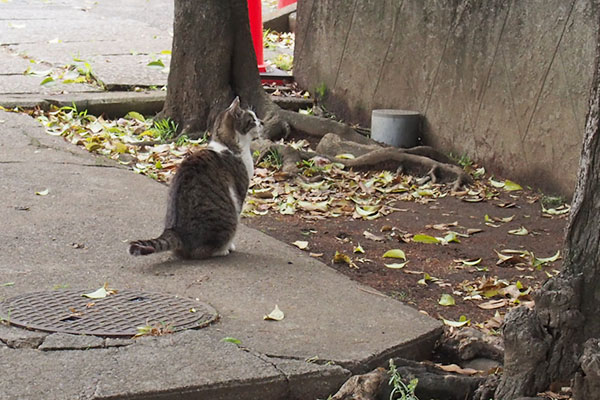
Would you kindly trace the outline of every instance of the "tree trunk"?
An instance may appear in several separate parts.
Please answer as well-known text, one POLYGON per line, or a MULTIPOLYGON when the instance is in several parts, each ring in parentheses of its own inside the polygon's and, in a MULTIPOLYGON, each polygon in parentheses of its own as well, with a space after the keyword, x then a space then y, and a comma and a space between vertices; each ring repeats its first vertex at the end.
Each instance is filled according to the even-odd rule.
POLYGON ((504 330, 505 344, 505 372, 496 392, 496 399, 513 399, 522 396, 530 396, 545 390, 552 383, 567 383, 573 378, 575 399, 600 399, 600 385, 598 381, 600 362, 600 312, 600 226, 600 100, 600 47, 598 47, 593 88, 591 95, 577 185, 572 205, 571 215, 567 232, 563 270, 560 275, 547 281, 535 296, 536 304, 534 312, 527 312, 517 309, 509 312, 504 330))
POLYGON ((211 126, 217 114, 228 106, 237 94, 245 107, 252 106, 265 124, 265 129, 270 137, 287 135, 288 125, 279 118, 278 109, 262 88, 251 38, 246 0, 207 0, 197 1, 175 0, 174 32, 172 54, 166 101, 161 114, 165 117, 169 117, 178 123, 180 132, 193 137, 201 136, 211 126))

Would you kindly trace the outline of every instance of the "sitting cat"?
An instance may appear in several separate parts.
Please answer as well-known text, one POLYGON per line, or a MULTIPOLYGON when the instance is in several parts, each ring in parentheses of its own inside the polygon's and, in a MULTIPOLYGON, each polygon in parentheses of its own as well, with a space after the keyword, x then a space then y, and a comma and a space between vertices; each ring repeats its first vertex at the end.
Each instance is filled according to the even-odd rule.
POLYGON ((240 108, 240 98, 236 97, 228 108, 217 117, 211 132, 211 139, 207 147, 187 157, 180 165, 170 187, 165 227, 163 232, 157 239, 130 241, 128 252, 136 256, 171 250, 180 257, 185 258, 200 259, 215 256, 224 256, 235 249, 233 242, 243 204, 253 172, 253 163, 250 147, 251 140, 262 132, 262 123, 253 111, 240 108))

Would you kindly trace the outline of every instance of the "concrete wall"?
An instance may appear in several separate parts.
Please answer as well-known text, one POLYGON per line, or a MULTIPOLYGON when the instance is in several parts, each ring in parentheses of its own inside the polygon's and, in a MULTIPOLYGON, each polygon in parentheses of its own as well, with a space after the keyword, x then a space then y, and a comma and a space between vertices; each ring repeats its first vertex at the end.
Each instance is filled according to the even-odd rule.
POLYGON ((310 90, 324 83, 327 89, 326 106, 346 120, 369 126, 371 110, 375 108, 396 108, 418 110, 425 116, 424 141, 443 151, 464 154, 484 164, 489 171, 550 192, 570 196, 574 189, 592 79, 599 17, 598 0, 302 0, 298 4, 298 22, 294 73, 300 84, 310 90))

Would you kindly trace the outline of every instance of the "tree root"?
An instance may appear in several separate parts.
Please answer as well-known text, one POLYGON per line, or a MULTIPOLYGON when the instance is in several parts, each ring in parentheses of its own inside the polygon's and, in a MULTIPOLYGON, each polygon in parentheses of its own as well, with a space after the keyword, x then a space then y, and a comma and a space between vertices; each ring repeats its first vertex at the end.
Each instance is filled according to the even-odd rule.
POLYGON ((597 397, 598 393, 600 393, 600 339, 596 338, 597 339, 589 339, 583 346, 583 353, 580 359, 581 371, 578 371, 575 375, 573 388, 574 390, 574 398, 579 399, 591 399, 597 397))
MULTIPOLYGON (((311 136, 322 137, 315 152, 300 151, 285 145, 265 139, 254 145, 253 150, 259 150, 262 158, 270 151, 276 151, 281 155, 283 162, 283 173, 294 174, 298 172, 297 162, 317 156, 340 163, 350 168, 371 170, 376 169, 387 169, 418 176, 424 176, 422 183, 429 181, 436 183, 453 182, 453 190, 457 190, 461 187, 472 183, 471 177, 461 168, 451 162, 449 158, 427 146, 421 146, 407 149, 388 147, 360 134, 347 125, 328 119, 310 116, 284 110, 279 110, 278 114, 286 119, 292 128, 303 132, 311 136), (353 159, 336 158, 342 154, 351 154, 353 159)), ((265 136, 269 138, 273 138, 273 131, 269 131, 265 136)))
POLYGON ((388 378, 388 373, 385 369, 380 367, 366 374, 353 376, 346 381, 334 396, 331 397, 331 400, 376 400, 378 395, 382 390, 382 386, 388 378))
MULTIPOLYGON (((394 362, 398 374, 406 383, 415 378, 419 380, 414 394, 419 398, 424 399, 436 398, 448 400, 457 400, 472 399, 476 390, 486 381, 486 377, 476 376, 466 376, 443 371, 431 364, 421 363, 400 358, 394 358, 394 362)), ((331 399, 336 400, 373 400, 381 398, 389 399, 392 389, 389 382, 390 375, 387 370, 380 367, 366 374, 353 376, 347 381, 331 399)))
POLYGON ((440 339, 436 348, 438 352, 444 354, 445 357, 449 357, 454 362, 470 360, 477 358, 484 358, 492 360, 502 364, 504 360, 504 349, 501 337, 488 335, 474 328, 467 327, 460 329, 446 330, 444 334, 440 339))

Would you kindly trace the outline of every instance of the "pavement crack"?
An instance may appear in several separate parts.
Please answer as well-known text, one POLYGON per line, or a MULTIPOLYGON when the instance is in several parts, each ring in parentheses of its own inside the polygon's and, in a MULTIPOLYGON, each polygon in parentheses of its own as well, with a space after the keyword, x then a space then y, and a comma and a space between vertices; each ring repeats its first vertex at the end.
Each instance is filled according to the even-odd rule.
POLYGON ((265 354, 265 356, 271 359, 289 360, 300 361, 313 364, 326 366, 329 365, 338 365, 344 368, 348 368, 343 363, 339 363, 333 360, 326 359, 322 359, 317 356, 311 357, 310 358, 294 356, 282 355, 269 354, 265 354))
POLYGON ((287 393, 285 398, 291 398, 291 388, 290 381, 287 374, 274 363, 269 355, 263 354, 248 348, 242 348, 242 350, 247 352, 260 360, 269 364, 285 379, 286 383, 287 393))

